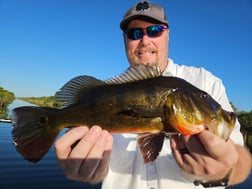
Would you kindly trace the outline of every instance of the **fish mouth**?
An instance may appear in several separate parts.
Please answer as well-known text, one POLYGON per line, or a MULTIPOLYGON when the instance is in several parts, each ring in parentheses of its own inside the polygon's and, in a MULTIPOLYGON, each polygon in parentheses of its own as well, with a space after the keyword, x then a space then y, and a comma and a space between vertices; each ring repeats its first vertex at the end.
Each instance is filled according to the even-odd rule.
POLYGON ((203 122, 203 121, 187 119, 189 118, 184 114, 180 112, 177 112, 176 117, 177 126, 176 124, 177 129, 181 134, 186 135, 192 135, 197 134, 201 132, 207 128, 203 122))

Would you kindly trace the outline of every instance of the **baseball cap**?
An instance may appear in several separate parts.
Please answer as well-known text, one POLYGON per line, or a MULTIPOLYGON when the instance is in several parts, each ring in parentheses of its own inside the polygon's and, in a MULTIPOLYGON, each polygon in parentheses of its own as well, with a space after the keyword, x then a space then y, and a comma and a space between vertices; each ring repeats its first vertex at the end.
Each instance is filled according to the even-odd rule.
POLYGON ((130 8, 126 13, 123 18, 123 19, 120 24, 120 28, 124 31, 126 30, 128 25, 131 20, 139 18, 140 19, 148 21, 155 23, 161 23, 167 25, 168 28, 168 21, 167 21, 164 9, 160 6, 153 3, 151 3, 147 1, 141 1, 130 8))

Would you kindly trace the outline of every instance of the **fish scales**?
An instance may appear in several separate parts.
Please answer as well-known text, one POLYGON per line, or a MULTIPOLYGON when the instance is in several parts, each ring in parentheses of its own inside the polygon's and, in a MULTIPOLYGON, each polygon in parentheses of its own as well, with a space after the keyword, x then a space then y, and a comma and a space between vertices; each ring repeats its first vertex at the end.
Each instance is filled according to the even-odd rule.
POLYGON ((136 132, 142 128, 148 132, 152 128, 155 130, 164 130, 163 124, 161 118, 163 115, 162 108, 165 98, 159 93, 163 93, 164 89, 160 89, 146 84, 152 82, 144 80, 137 83, 128 83, 124 84, 108 85, 91 89, 88 93, 82 96, 80 102, 68 108, 62 109, 58 115, 59 124, 63 124, 65 123, 75 125, 93 125, 95 124, 102 125, 104 129, 107 129, 114 132, 124 128, 132 132, 136 132), (147 109, 145 115, 137 115, 137 110, 134 111, 134 107, 139 107, 147 109))
POLYGON ((65 103, 65 107, 61 109, 38 107, 20 107, 13 110, 13 140, 17 150, 26 160, 33 162, 37 162, 46 154, 59 132, 64 128, 68 128, 83 125, 89 126, 98 125, 112 133, 138 133, 138 144, 145 163, 153 162, 157 157, 162 147, 163 141, 166 134, 174 134, 180 132, 181 134, 188 135, 196 134, 206 129, 224 139, 227 140, 234 126, 236 118, 234 113, 226 111, 207 93, 199 89, 182 79, 175 77, 162 77, 157 67, 153 67, 148 65, 137 65, 129 67, 124 73, 109 80, 102 81, 90 76, 80 76, 72 79, 63 86, 60 91, 56 93, 56 98, 65 103))

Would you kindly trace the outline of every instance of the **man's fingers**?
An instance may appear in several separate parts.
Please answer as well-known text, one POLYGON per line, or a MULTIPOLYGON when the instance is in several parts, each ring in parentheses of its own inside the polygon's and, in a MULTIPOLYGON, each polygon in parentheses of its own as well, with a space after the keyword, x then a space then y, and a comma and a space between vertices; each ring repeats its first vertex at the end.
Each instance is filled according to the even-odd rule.
POLYGON ((75 147, 73 148, 71 153, 69 157, 71 159, 83 159, 81 158, 86 157, 90 150, 96 142, 97 141, 100 134, 102 130, 101 128, 97 126, 94 126, 88 130, 75 147))
POLYGON ((212 157, 216 159, 219 159, 219 157, 222 157, 226 155, 226 153, 225 148, 219 148, 222 146, 226 146, 227 142, 219 137, 218 137, 212 133, 208 131, 204 131, 200 133, 199 132, 198 137, 205 149, 210 155, 212 157))
POLYGON ((180 167, 182 167, 184 163, 184 161, 181 153, 180 152, 181 149, 186 149, 186 147, 184 143, 182 143, 184 142, 179 140, 181 140, 179 135, 173 135, 172 137, 171 135, 170 143, 173 154, 175 158, 175 159, 180 167))
POLYGON ((69 173, 78 175, 81 168, 83 164, 86 160, 90 151, 93 147, 98 139, 99 136, 101 132, 101 128, 97 126, 94 126, 88 130, 78 143, 75 146, 70 153, 67 160, 65 169, 67 169, 69 173))
POLYGON ((109 155, 111 151, 112 147, 112 136, 107 131, 103 130, 102 130, 99 136, 97 141, 90 150, 86 158, 86 159, 81 166, 79 173, 82 177, 94 182, 96 182, 96 178, 100 178, 101 176, 107 172, 107 168, 109 159, 109 155), (97 172, 96 170, 102 170, 97 172), (89 172, 86 171, 89 170, 89 172))
POLYGON ((88 130, 88 128, 83 126, 84 127, 79 127, 71 129, 70 131, 66 133, 58 139, 55 143, 55 147, 56 155, 59 160, 66 160, 68 157, 72 149, 71 147, 75 142, 79 140, 85 135, 88 130))

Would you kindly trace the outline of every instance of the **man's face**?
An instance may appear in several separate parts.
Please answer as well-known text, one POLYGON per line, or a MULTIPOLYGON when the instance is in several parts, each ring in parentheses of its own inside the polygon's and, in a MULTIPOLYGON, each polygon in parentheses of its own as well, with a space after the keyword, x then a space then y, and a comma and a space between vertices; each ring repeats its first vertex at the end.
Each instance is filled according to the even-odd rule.
MULTIPOLYGON (((159 67, 161 71, 165 71, 164 70, 167 64, 168 58, 168 42, 169 30, 165 29, 160 36, 156 37, 148 37, 148 35, 146 35, 146 31, 145 30, 145 35, 141 38, 136 40, 130 39, 125 35, 124 38, 127 57, 130 64, 141 64, 139 63, 155 65, 155 66, 159 66, 159 67)), ((138 28, 146 28, 149 26, 158 25, 146 21, 140 20, 132 20, 129 24, 127 29, 138 28)))

